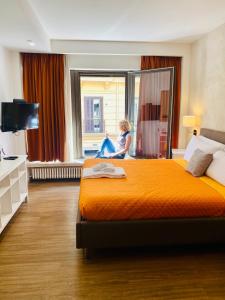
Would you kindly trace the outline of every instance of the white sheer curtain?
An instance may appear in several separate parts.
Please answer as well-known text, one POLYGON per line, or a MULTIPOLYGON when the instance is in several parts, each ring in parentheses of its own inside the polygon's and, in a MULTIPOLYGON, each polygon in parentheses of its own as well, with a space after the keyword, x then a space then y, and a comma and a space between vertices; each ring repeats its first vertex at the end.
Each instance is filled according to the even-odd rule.
POLYGON ((152 158, 166 158, 168 155, 169 148, 168 141, 168 123, 172 119, 170 108, 171 71, 161 71, 159 68, 159 71, 146 71, 140 72, 139 99, 136 142, 136 155, 141 157, 152 158))

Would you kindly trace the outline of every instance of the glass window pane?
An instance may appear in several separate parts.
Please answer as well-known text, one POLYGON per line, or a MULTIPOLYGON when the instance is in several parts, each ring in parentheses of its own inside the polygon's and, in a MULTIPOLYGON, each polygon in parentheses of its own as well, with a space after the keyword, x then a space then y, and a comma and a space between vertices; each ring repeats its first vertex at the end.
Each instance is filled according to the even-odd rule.
POLYGON ((125 117, 125 77, 91 76, 80 76, 81 88, 81 98, 82 120, 82 138, 83 150, 85 155, 93 155, 99 148, 107 130, 113 140, 116 140, 118 135, 118 122, 125 117))

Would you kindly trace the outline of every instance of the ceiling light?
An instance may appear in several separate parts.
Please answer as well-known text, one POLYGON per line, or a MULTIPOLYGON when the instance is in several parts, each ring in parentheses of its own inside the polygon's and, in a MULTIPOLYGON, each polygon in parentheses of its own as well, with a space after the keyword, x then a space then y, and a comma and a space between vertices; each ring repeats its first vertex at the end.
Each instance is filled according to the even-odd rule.
POLYGON ((28 44, 33 47, 34 45, 35 47, 35 43, 31 40, 27 40, 28 44))

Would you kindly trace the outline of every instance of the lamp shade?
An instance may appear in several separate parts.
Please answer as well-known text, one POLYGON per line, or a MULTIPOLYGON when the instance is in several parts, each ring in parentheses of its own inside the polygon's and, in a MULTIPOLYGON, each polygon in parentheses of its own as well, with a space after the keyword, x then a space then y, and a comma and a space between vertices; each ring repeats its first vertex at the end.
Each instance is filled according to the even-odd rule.
POLYGON ((195 127, 196 125, 196 117, 192 115, 187 115, 189 116, 183 116, 183 127, 195 127))

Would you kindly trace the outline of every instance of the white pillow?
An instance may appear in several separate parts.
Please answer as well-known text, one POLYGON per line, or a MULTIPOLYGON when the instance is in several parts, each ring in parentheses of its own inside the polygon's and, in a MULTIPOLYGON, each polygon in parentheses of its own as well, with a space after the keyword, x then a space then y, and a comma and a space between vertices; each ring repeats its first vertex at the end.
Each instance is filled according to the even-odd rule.
POLYGON ((213 147, 217 147, 220 149, 217 151, 221 150, 225 151, 225 144, 220 143, 216 141, 210 139, 200 135, 198 136, 201 141, 213 146, 213 147))
POLYGON ((193 135, 186 148, 184 155, 184 159, 188 161, 189 161, 194 152, 197 148, 198 141, 197 136, 193 135))
POLYGON ((187 146, 186 151, 185 149, 184 159, 188 161, 189 161, 195 150, 198 149, 202 150, 203 152, 210 153, 214 153, 217 151, 221 150, 225 150, 225 145, 215 141, 211 140, 200 135, 198 136, 193 135, 190 141, 187 146))
POLYGON ((225 151, 217 151, 213 156, 213 160, 209 166, 206 172, 206 175, 212 178, 220 183, 225 186, 225 151))

